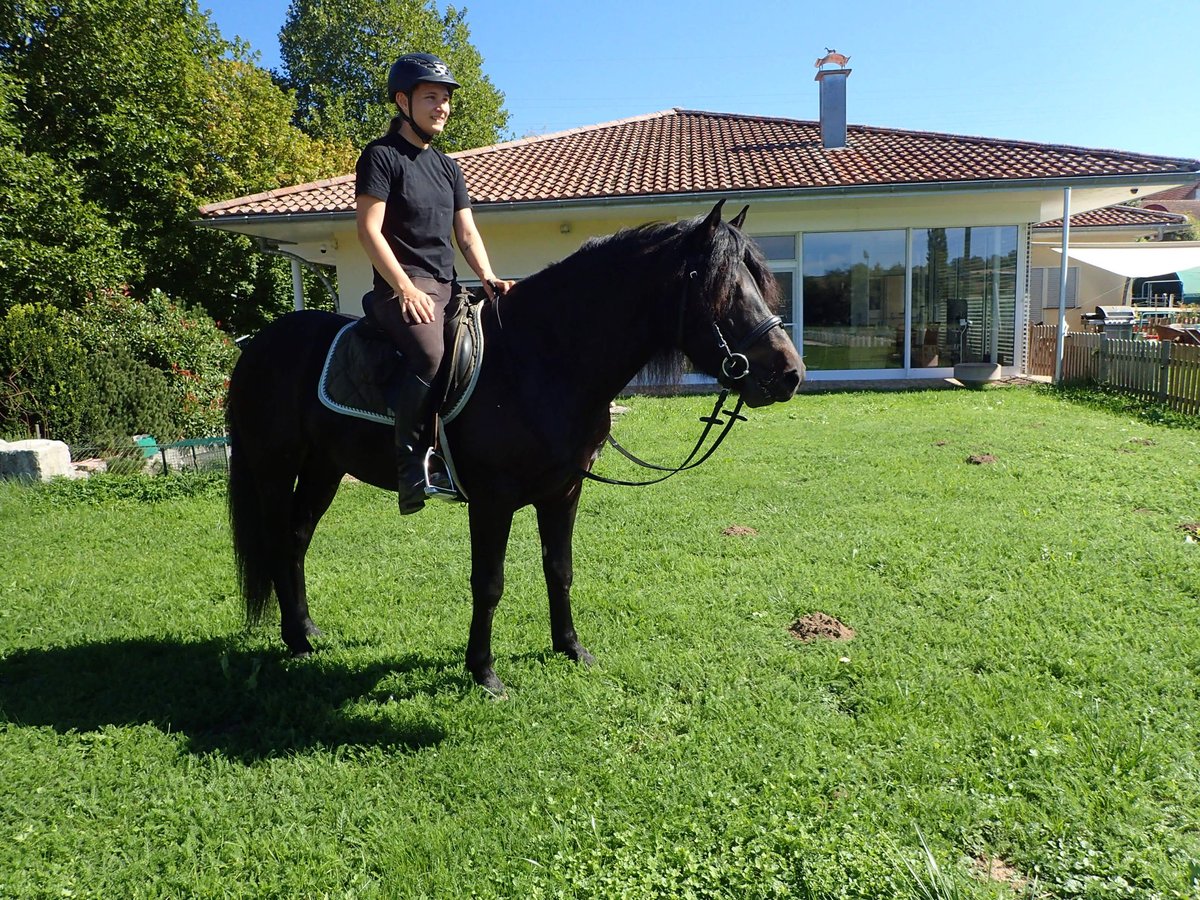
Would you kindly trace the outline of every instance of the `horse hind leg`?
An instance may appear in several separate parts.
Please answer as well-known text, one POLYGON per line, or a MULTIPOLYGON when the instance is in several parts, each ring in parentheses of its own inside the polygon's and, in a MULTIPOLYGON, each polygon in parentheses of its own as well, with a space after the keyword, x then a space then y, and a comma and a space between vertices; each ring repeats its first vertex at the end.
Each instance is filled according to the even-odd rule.
POLYGON ((274 581, 281 614, 281 636, 293 655, 303 656, 313 652, 310 638, 322 636, 322 632, 312 621, 308 608, 305 573, 305 557, 317 524, 330 505, 339 487, 342 473, 325 464, 309 459, 302 467, 288 504, 283 506, 288 520, 280 523, 284 534, 275 563, 274 581))

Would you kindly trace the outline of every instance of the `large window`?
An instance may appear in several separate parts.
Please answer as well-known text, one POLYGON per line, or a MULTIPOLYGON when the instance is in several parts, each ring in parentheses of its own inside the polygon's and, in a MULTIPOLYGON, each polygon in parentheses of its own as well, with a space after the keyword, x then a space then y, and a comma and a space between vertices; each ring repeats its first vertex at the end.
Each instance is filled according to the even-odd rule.
POLYGON ((997 362, 1003 365, 1013 365, 1016 303, 1017 228, 1013 227, 972 227, 912 230, 912 328, 910 334, 912 366, 948 366, 963 362, 997 362))
POLYGON ((806 366, 813 370, 841 370, 902 368, 904 364, 905 288, 905 231, 880 231, 876 232, 814 233, 803 234, 803 354, 806 366))
POLYGON ((996 361, 1003 365, 1014 365, 1017 249, 1018 228, 1005 226, 767 235, 754 237, 769 261, 781 289, 780 315, 812 371, 944 368, 963 362, 996 361), (911 253, 911 269, 905 260, 911 253))

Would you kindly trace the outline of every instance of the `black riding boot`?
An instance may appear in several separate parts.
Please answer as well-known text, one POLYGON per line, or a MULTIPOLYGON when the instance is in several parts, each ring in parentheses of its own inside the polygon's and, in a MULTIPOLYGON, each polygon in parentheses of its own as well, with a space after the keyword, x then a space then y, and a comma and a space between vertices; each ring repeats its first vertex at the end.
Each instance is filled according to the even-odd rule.
POLYGON ((425 503, 425 479, 424 468, 425 448, 422 440, 429 411, 431 386, 414 374, 406 373, 400 385, 395 399, 395 440, 397 455, 399 513, 407 515, 420 511, 425 503))

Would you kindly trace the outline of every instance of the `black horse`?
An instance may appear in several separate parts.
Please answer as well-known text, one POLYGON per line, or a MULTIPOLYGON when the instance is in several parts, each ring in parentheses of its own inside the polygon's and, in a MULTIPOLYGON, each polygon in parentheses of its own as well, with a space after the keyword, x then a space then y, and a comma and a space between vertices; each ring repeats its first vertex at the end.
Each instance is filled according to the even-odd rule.
MULTIPOLYGON (((729 384, 750 407, 791 399, 803 377, 803 363, 770 307, 777 302, 777 287, 760 252, 739 230, 746 210, 730 223, 722 222, 719 202, 708 216, 680 223, 647 225, 588 241, 574 254, 515 285, 502 299, 484 307, 486 351, 473 397, 447 430, 458 474, 469 501, 473 611, 465 665, 478 684, 499 695, 505 688, 494 673, 491 640, 493 614, 502 594, 506 547, 515 510, 531 504, 536 508, 548 594, 553 649, 586 664, 593 659, 575 634, 571 612, 572 536, 582 481, 610 430, 610 402, 648 362, 685 355, 699 369, 729 384)), ((392 491, 397 487, 392 428, 332 412, 318 401, 317 388, 326 351, 347 318, 314 310, 289 314, 262 330, 245 348, 230 381, 227 416, 231 448, 229 506, 240 583, 250 621, 261 617, 274 591, 280 607, 282 639, 297 656, 311 652, 310 637, 321 634, 308 615, 303 561, 317 522, 331 504, 344 474, 392 491)))

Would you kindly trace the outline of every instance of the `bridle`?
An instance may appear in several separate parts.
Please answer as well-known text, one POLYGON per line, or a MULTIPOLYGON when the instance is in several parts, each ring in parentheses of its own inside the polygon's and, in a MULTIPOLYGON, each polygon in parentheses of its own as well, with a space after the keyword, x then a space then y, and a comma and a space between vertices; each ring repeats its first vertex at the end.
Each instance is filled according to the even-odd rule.
MULTIPOLYGON (((611 446, 628 459, 641 467, 666 473, 657 478, 641 481, 633 481, 609 478, 581 469, 583 476, 591 480, 613 485, 630 486, 644 486, 658 483, 680 472, 695 468, 707 460, 716 450, 737 421, 747 421, 740 412, 745 402, 740 392, 735 407, 730 413, 723 408, 730 392, 738 383, 750 375, 751 365, 746 353, 751 347, 777 327, 783 327, 783 320, 777 315, 769 315, 757 324, 731 349, 715 318, 711 326, 716 345, 722 355, 719 382, 723 387, 711 412, 699 420, 705 427, 686 459, 676 467, 658 465, 642 460, 620 445, 610 432, 606 439, 611 446), (723 426, 715 440, 702 455, 696 458, 713 428, 723 426)), ((679 308, 676 344, 682 346, 685 318, 691 286, 699 277, 699 271, 689 262, 687 275, 684 279, 679 308)), ((766 380, 756 379, 759 386, 766 394, 778 376, 777 372, 766 380)))

